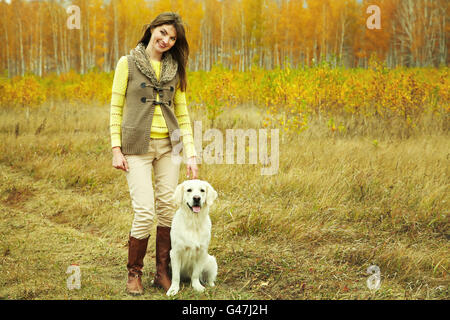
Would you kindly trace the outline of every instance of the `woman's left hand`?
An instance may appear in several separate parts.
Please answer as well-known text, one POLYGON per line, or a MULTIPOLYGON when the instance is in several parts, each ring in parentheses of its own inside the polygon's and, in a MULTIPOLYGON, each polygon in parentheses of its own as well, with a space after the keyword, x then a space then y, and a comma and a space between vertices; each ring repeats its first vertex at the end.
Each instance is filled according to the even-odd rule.
POLYGON ((190 157, 187 161, 187 178, 196 179, 197 179, 198 175, 198 168, 196 162, 196 157, 194 156, 192 157, 190 157), (190 178, 190 173, 192 173, 192 175, 190 178))

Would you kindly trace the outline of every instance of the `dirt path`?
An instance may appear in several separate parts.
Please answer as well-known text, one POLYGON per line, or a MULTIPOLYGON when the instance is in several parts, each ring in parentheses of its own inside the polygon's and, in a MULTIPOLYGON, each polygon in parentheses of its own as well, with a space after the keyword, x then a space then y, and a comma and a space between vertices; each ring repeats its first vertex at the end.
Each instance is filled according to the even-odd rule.
MULTIPOLYGON (((45 180, 36 180, 31 177, 0 163, 1 178, 0 183, 0 299, 168 299, 162 291, 150 286, 154 264, 152 245, 151 243, 145 260, 144 277, 145 294, 140 297, 131 297, 125 293, 127 248, 126 247, 126 231, 123 238, 115 236, 117 220, 122 221, 123 228, 127 228, 129 217, 117 218, 109 224, 104 224, 104 218, 101 212, 93 216, 96 207, 103 207, 102 212, 112 211, 117 212, 116 204, 102 195, 84 195, 69 189, 61 189, 45 180), (81 273, 81 290, 68 290, 66 280, 71 275, 65 273, 70 264, 79 264, 81 273)), ((187 299, 208 299, 251 298, 249 294, 240 290, 232 290, 226 285, 207 290, 204 294, 198 294, 187 288, 177 297, 187 299)))

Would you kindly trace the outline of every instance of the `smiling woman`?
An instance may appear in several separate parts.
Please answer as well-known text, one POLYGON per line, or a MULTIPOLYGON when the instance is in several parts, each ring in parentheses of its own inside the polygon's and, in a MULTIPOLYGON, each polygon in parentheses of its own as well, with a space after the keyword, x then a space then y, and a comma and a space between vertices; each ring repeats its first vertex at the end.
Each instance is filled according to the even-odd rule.
POLYGON ((196 152, 194 147, 189 115, 186 104, 185 92, 186 88, 186 67, 189 49, 180 15, 170 12, 160 14, 149 25, 145 25, 142 38, 130 53, 119 60, 113 82, 110 119, 111 139, 113 154, 113 167, 125 171, 133 207, 135 213, 129 238, 127 291, 131 294, 143 294, 141 275, 149 237, 155 214, 158 219, 156 242, 156 271, 154 284, 168 290, 171 284, 169 273, 170 230, 173 217, 176 208, 172 198, 179 176, 180 163, 172 160, 172 150, 178 140, 173 137, 181 130, 184 150, 188 159, 187 172, 194 180, 197 176, 196 152), (155 177, 155 192, 152 185, 152 170, 155 177))
POLYGON ((154 36, 152 41, 147 48, 150 58, 156 60, 160 61, 162 53, 168 50, 175 44, 176 38, 176 31, 174 27, 170 25, 164 25, 158 27, 154 29, 154 36))

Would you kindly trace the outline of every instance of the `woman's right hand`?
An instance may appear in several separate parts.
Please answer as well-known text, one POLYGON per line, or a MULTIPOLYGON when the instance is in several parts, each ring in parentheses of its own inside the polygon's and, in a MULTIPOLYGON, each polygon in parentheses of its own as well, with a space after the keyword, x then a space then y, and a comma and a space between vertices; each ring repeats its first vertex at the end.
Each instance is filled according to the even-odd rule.
POLYGON ((121 151, 120 147, 114 147, 113 149, 112 147, 113 157, 112 164, 114 168, 123 170, 127 172, 129 171, 128 163, 125 157, 121 151))

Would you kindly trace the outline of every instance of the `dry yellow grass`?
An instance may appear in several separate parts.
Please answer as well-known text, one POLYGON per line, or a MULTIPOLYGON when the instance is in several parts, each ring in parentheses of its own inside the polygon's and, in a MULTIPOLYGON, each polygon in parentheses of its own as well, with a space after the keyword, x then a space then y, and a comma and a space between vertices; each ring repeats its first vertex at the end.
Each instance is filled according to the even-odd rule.
MULTIPOLYGON (((365 124, 357 119, 341 119, 349 129, 345 134, 330 133, 325 120, 312 119, 308 130, 299 135, 284 134, 280 140, 280 163, 278 173, 272 176, 260 176, 260 165, 200 165, 200 178, 209 181, 219 193, 219 198, 211 212, 213 231, 210 251, 218 259, 219 271, 216 286, 199 295, 185 284, 177 297, 183 299, 449 299, 448 272, 450 266, 448 217, 450 140, 445 120, 435 127, 432 122, 422 124, 426 130, 408 133, 406 140, 400 127, 386 128, 375 122, 365 124), (381 288, 373 293, 366 285, 369 265, 378 265, 381 271, 381 288)), ((16 110, 0 110, 0 215, 0 297, 4 299, 168 299, 162 291, 149 286, 154 270, 154 240, 149 246, 144 269, 145 296, 135 298, 125 293, 127 247, 126 243, 132 219, 132 209, 124 173, 112 168, 108 127, 109 107, 55 105, 33 110, 28 114, 16 110), (66 287, 66 269, 72 262, 81 265, 82 289, 69 291, 66 287)), ((259 128, 263 120, 257 108, 239 107, 223 114, 214 122, 217 128, 259 128)), ((191 119, 202 120, 206 130, 207 116, 194 111, 191 119)))

